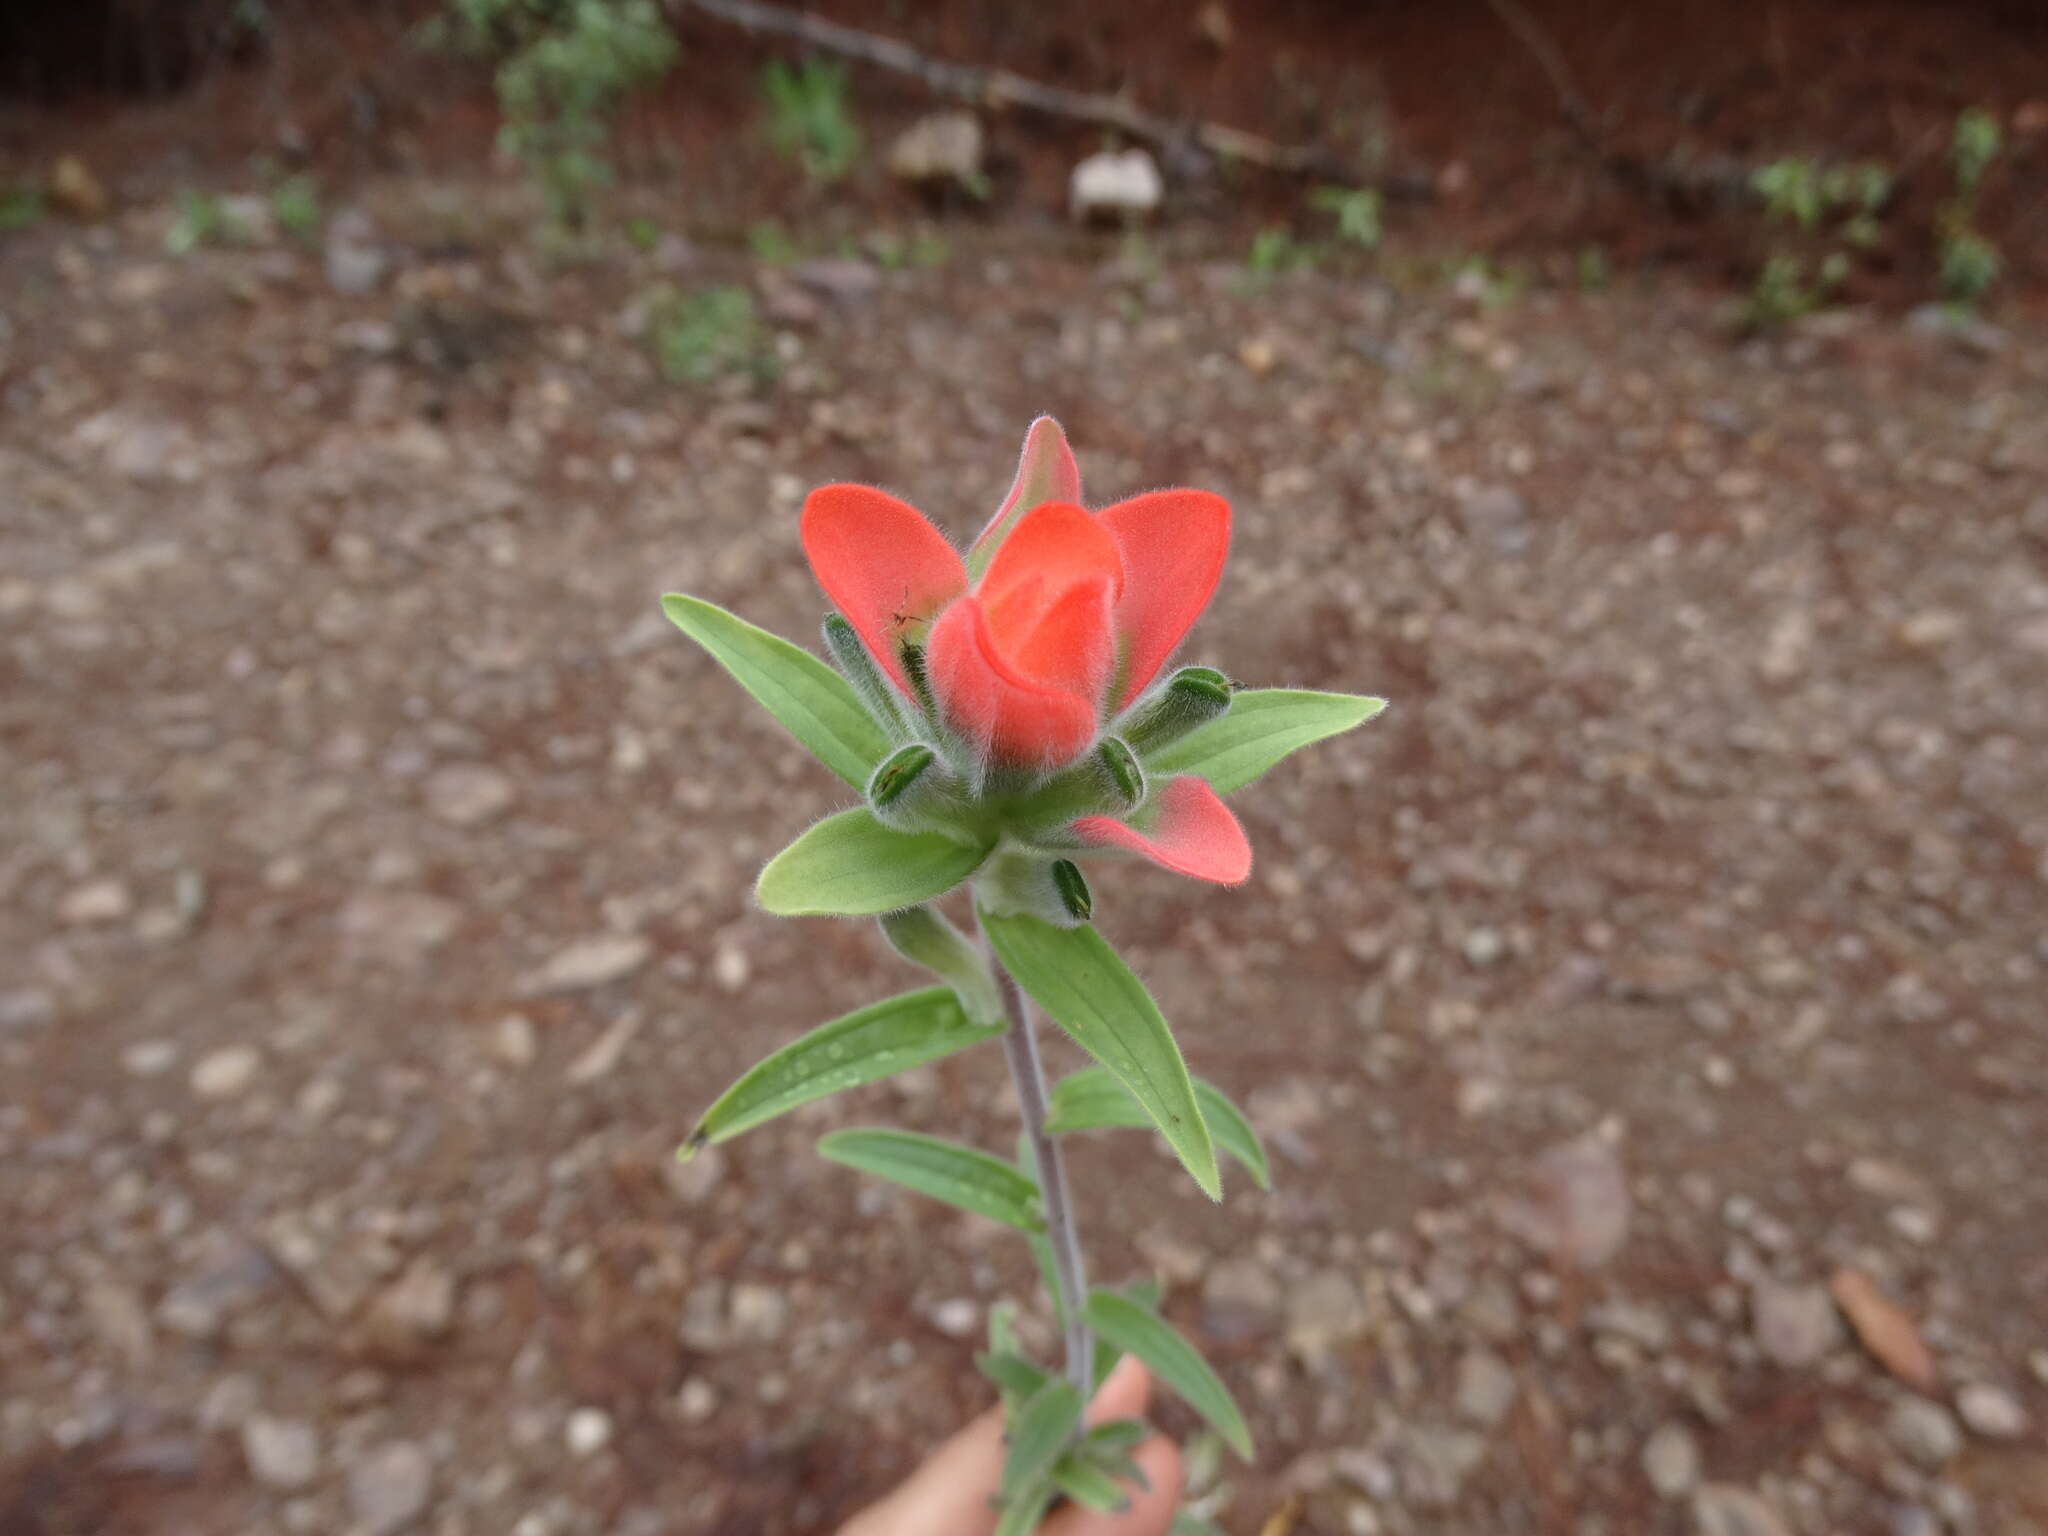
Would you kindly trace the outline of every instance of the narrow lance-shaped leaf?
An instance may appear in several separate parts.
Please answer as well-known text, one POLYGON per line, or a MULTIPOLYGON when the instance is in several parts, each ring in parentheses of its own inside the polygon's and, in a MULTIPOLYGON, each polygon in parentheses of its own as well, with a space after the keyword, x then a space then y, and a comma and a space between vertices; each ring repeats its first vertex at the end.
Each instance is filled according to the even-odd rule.
POLYGON ((992 1536, 1032 1536, 1039 1528, 1040 1522, 1053 1500, 1055 1491, 1049 1478, 1036 1487, 1005 1504, 992 1536))
POLYGON ((964 844, 937 833, 904 833, 882 826, 865 808, 855 807, 818 821, 767 864, 757 881, 756 896, 763 908, 778 915, 873 915, 922 903, 945 893, 972 874, 986 858, 989 846, 964 844))
MULTIPOLYGON (((1046 1130, 1058 1134, 1096 1129, 1149 1128, 1153 1122, 1117 1079, 1104 1068, 1092 1065, 1063 1078, 1051 1092, 1046 1130)), ((1238 1159, 1262 1188, 1270 1188, 1270 1169, 1260 1141, 1247 1119, 1220 1089, 1204 1079, 1194 1078, 1195 1097, 1218 1149, 1238 1159)))
POLYGON ((883 1128, 853 1128, 830 1133, 819 1140, 818 1151, 829 1159, 900 1184, 957 1207, 980 1214, 1028 1233, 1044 1231, 1035 1184, 1014 1166, 985 1152, 931 1136, 883 1128))
POLYGON ((849 684, 826 663, 792 643, 699 598, 670 593, 661 599, 665 614, 724 667, 762 705, 831 770, 856 788, 864 787, 871 770, 891 746, 888 738, 867 712, 849 684))
POLYGON ((1063 930, 1029 915, 999 916, 983 912, 983 924, 1001 962, 1032 997, 1129 1091, 1210 1198, 1220 1198, 1220 1184, 1213 1146, 1184 1061, 1164 1018, 1140 981, 1092 925, 1063 930))
POLYGON ((1242 690, 1233 696, 1227 713, 1145 758, 1146 769, 1156 780, 1187 773, 1206 779, 1219 794, 1228 794, 1245 786, 1296 750, 1364 723, 1384 709, 1386 700, 1366 696, 1299 690, 1242 690))
POLYGON ((1093 1290, 1083 1317, 1098 1334, 1145 1363, 1160 1380, 1179 1395, 1246 1461, 1252 1457, 1252 1442, 1246 1422, 1223 1382, 1185 1339, 1156 1314, 1112 1290, 1093 1290))
POLYGON ((1072 1437, 1081 1419, 1084 1405, 1077 1387, 1062 1378, 1047 1380, 1020 1408, 1008 1426, 1008 1447, 1000 1489, 1005 1497, 1016 1497, 1045 1479, 1072 1437))
POLYGON ((1130 1504, 1130 1496, 1113 1477, 1081 1456, 1070 1453, 1059 1460, 1052 1469, 1053 1481, 1059 1490, 1083 1506, 1099 1512, 1121 1511, 1130 1504))
POLYGON ((1000 1035, 1002 1023, 977 1023, 967 1016, 952 989, 941 986, 900 994, 818 1026, 750 1068, 704 1112, 682 1152, 686 1155, 705 1145, 722 1142, 806 1102, 919 1065, 1000 1035))
POLYGON ((1049 1380, 1048 1373, 1017 1353, 1011 1352, 985 1351, 976 1353, 974 1360, 977 1369, 999 1389, 1006 1403, 1020 1402, 1029 1398, 1049 1380))

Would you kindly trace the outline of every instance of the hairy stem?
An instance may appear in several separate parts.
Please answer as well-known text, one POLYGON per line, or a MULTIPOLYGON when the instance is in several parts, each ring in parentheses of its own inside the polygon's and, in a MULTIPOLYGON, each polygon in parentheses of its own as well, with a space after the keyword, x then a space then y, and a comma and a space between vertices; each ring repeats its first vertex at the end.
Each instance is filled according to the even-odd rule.
POLYGON ((1058 1140, 1045 1130, 1048 1092, 1030 1005, 1013 977, 997 965, 997 978, 1008 1019, 1003 1041, 1033 1157, 1045 1215, 1060 1309, 1065 1319, 1066 1373, 1085 1399, 1092 1397, 1094 1340, 1081 1315, 1086 1302, 1086 1280, 1075 1215, 1058 1140))

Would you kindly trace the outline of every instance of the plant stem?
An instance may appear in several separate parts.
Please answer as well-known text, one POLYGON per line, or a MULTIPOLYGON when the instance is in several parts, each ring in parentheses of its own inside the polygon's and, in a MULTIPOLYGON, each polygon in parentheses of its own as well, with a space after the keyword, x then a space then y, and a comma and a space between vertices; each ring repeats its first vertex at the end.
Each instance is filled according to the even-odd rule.
POLYGON ((1066 1373, 1085 1399, 1092 1397, 1094 1337, 1081 1317, 1086 1300, 1086 1280, 1075 1215, 1058 1140, 1045 1130, 1048 1092, 1031 1009, 1015 979, 997 963, 996 974, 1008 1019, 1004 1048, 1020 1104, 1025 1132, 1031 1146, 1047 1227, 1046 1237, 1052 1254, 1054 1277, 1060 1293, 1055 1299, 1065 1323, 1066 1373))

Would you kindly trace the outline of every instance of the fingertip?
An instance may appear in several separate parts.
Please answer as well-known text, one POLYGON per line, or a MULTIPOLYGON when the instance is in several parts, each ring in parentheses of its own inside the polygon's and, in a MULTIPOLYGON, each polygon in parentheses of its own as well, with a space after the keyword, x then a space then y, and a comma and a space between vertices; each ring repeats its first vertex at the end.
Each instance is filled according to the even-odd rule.
POLYGON ((1086 1416, 1090 1424, 1119 1418, 1142 1417, 1149 1401, 1151 1378, 1143 1363, 1134 1356, 1125 1355, 1117 1363, 1098 1391, 1086 1416))

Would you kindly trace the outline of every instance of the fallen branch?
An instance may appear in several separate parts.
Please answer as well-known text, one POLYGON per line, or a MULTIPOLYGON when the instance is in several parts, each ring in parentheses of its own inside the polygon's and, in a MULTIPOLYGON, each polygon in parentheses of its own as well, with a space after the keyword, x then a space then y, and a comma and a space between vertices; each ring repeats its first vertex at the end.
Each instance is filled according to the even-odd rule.
POLYGON ((1686 208, 1744 202, 1750 198, 1751 166, 1719 154, 1691 161, 1674 154, 1657 161, 1610 146, 1599 117, 1580 88, 1560 45, 1540 20, 1517 0, 1488 0, 1489 7, 1530 53, 1550 83, 1565 123, 1590 157, 1619 184, 1633 192, 1686 208))
POLYGON ((1050 85, 1002 69, 963 64, 930 56, 896 39, 858 29, 760 0, 666 0, 672 12, 695 11, 755 33, 794 38, 820 50, 913 78, 932 91, 993 110, 1016 108, 1113 129, 1159 149, 1171 164, 1185 164, 1191 154, 1228 159, 1289 175, 1315 176, 1352 185, 1374 185, 1390 196, 1423 201, 1435 194, 1429 178, 1408 174, 1370 178, 1323 145, 1285 145, 1250 132, 1211 122, 1181 123, 1145 111, 1123 96, 1091 93, 1050 85))

